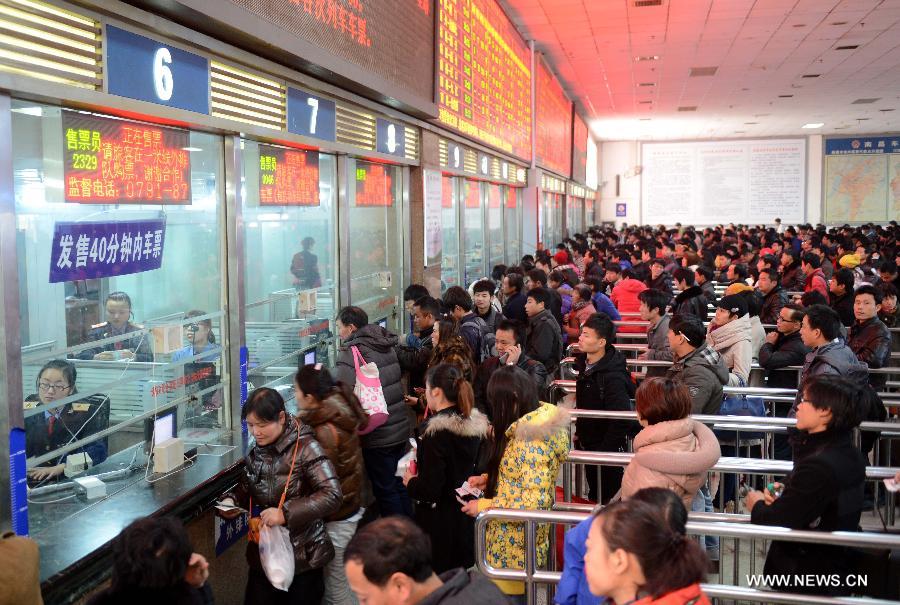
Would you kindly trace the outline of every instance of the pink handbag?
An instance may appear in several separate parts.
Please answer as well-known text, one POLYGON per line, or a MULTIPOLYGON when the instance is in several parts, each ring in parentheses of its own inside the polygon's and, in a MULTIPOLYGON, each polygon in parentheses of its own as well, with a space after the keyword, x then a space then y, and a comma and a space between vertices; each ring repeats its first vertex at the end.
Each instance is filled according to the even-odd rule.
POLYGON ((358 432, 361 435, 369 433, 384 424, 388 418, 388 410, 380 379, 378 367, 373 363, 367 363, 356 346, 352 346, 351 350, 353 354, 356 378, 356 383, 354 387, 354 393, 359 400, 364 410, 369 415, 369 421, 366 427, 358 432))

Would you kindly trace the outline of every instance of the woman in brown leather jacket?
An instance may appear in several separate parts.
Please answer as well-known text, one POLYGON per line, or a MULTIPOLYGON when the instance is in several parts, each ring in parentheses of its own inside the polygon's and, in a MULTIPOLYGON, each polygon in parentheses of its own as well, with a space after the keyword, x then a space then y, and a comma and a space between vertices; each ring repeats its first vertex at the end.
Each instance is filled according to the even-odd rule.
MULTIPOLYGON (((242 417, 256 442, 245 457, 245 471, 235 492, 222 500, 235 502, 251 511, 251 528, 247 554, 249 572, 244 601, 245 605, 319 603, 324 592, 323 568, 334 556, 333 546, 326 532, 324 520, 338 511, 342 501, 341 488, 334 468, 310 427, 301 423, 285 411, 284 401, 278 392, 269 388, 258 388, 250 394, 242 410, 242 417), (260 561, 258 544, 252 540, 259 525, 275 526, 284 525, 289 531, 295 559, 295 574, 288 593, 273 587, 265 575, 260 561)), ((223 516, 236 516, 226 512, 223 516)))
POLYGON ((341 382, 335 383, 329 371, 319 364, 303 366, 296 374, 294 380, 295 398, 298 408, 298 415, 303 423, 313 428, 317 440, 322 446, 335 469, 340 483, 343 496, 340 508, 326 519, 326 529, 335 551, 335 558, 325 566, 325 596, 322 602, 327 605, 355 605, 355 601, 347 581, 343 565, 343 551, 355 531, 364 511, 361 507, 361 492, 363 481, 363 460, 357 431, 365 428, 369 418, 349 386, 341 382))

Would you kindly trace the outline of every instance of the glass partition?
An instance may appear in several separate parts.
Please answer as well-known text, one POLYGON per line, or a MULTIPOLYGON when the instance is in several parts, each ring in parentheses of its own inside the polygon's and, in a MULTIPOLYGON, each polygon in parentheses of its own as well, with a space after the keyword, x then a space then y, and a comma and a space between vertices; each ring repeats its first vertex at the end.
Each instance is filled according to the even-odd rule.
POLYGON ((177 435, 189 444, 212 443, 225 438, 230 421, 229 401, 223 392, 223 311, 222 256, 223 142, 218 136, 13 100, 12 113, 13 162, 21 309, 22 370, 29 492, 29 519, 32 536, 48 532, 89 503, 75 492, 74 477, 87 474, 100 478, 107 495, 154 476, 147 453, 149 445, 177 435))
POLYGON ((442 175, 442 207, 441 216, 442 248, 441 271, 441 292, 452 286, 459 285, 459 249, 458 208, 456 190, 460 179, 442 175))
POLYGON ((556 244, 556 217, 554 205, 556 195, 549 192, 542 192, 542 199, 539 214, 539 234, 541 242, 545 248, 553 248, 556 244))
POLYGON ((245 259, 245 334, 249 357, 248 380, 254 387, 290 384, 299 362, 331 364, 334 358, 333 351, 335 329, 332 323, 337 313, 336 161, 334 155, 267 145, 244 139, 242 143, 244 160, 243 211, 245 259))
POLYGON ((372 323, 383 321, 388 329, 400 335, 402 330, 398 307, 403 287, 403 247, 401 202, 403 187, 401 167, 349 159, 349 214, 350 240, 347 244, 350 255, 350 303, 365 309, 372 323))
POLYGON ((465 254, 464 277, 463 287, 467 287, 473 282, 485 276, 485 251, 484 224, 482 206, 481 186, 479 182, 466 179, 463 183, 463 198, 464 202, 463 215, 463 237, 465 254))
POLYGON ((521 190, 514 187, 504 187, 505 192, 504 217, 506 242, 505 251, 507 265, 511 265, 518 264, 521 257, 521 214, 519 210, 521 206, 521 190))
POLYGON ((488 196, 488 206, 487 210, 489 250, 488 264, 487 269, 489 275, 493 267, 504 262, 503 206, 502 199, 501 186, 496 184, 487 184, 488 196))

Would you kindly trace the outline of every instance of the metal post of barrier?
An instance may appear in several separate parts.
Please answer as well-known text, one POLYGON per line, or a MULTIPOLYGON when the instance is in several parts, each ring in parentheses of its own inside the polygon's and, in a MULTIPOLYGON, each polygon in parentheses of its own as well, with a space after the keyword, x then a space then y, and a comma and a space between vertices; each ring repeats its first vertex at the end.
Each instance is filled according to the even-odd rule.
MULTIPOLYGON (((525 545, 525 567, 526 577, 530 578, 534 578, 536 567, 536 523, 532 522, 527 522, 524 527, 525 545)), ((528 581, 525 586, 526 602, 527 605, 536 605, 536 600, 535 587, 533 581, 528 581)))

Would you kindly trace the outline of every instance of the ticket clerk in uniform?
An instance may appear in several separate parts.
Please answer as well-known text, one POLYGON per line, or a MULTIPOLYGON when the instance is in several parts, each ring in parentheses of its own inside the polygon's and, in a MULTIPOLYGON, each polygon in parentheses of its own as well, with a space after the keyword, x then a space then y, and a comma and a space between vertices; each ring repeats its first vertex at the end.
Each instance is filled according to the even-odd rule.
MULTIPOLYGON (((129 295, 124 292, 113 292, 108 295, 105 302, 107 321, 93 326, 89 336, 90 341, 102 340, 131 333, 140 331, 141 327, 130 322, 132 311, 132 304, 129 295)), ((131 360, 139 362, 147 362, 154 361, 150 343, 150 336, 145 333, 139 333, 133 337, 124 339, 83 350, 76 355, 80 359, 91 359, 108 361, 125 360, 131 360)))
MULTIPOLYGON (((45 408, 41 413, 25 418, 26 438, 26 454, 28 458, 42 455, 94 434, 108 427, 110 403, 107 396, 96 394, 53 408, 45 408)), ((66 399, 76 394, 76 369, 72 363, 64 360, 51 360, 40 370, 36 383, 37 393, 27 397, 25 401, 26 409, 66 399)), ((29 478, 33 480, 47 479, 60 475, 64 472, 67 456, 82 452, 87 453, 93 465, 102 462, 107 458, 107 441, 103 438, 61 455, 57 460, 51 460, 29 471, 29 478)))

